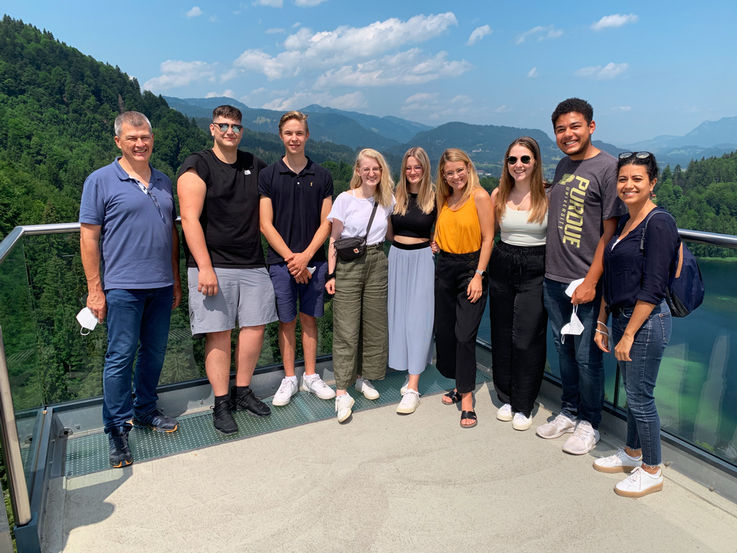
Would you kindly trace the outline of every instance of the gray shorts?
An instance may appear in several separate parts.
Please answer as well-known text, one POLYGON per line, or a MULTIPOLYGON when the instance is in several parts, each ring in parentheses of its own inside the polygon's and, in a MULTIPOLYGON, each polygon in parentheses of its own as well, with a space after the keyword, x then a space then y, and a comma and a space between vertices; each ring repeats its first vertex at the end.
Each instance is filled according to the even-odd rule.
POLYGON ((225 331, 238 327, 260 326, 277 320, 276 304, 273 286, 266 268, 242 269, 214 268, 218 281, 218 293, 214 296, 206 296, 197 290, 199 272, 197 268, 187 268, 190 323, 193 336, 197 337, 208 333, 225 331))

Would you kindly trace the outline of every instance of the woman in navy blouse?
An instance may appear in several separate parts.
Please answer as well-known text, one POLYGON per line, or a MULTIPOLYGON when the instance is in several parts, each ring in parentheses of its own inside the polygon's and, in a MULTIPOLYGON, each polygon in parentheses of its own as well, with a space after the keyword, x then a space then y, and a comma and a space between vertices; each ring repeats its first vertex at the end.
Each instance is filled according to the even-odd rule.
POLYGON ((620 219, 617 230, 604 251, 604 292, 594 342, 605 352, 611 351, 607 325, 608 313, 612 313, 612 342, 619 368, 624 380, 627 402, 627 434, 625 448, 608 457, 598 459, 593 463, 596 470, 609 473, 630 472, 629 476, 615 485, 615 494, 631 497, 639 497, 662 489, 663 479, 661 468, 660 423, 654 400, 654 388, 664 349, 671 336, 671 314, 664 300, 679 242, 678 231, 671 214, 653 204, 652 198, 658 170, 654 156, 650 152, 620 153, 618 164, 617 193, 630 212, 620 219))

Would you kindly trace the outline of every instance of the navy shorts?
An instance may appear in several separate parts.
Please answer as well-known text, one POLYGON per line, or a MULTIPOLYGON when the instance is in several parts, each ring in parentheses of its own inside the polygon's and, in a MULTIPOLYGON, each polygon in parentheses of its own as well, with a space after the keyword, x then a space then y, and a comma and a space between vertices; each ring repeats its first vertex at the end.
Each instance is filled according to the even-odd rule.
POLYGON ((314 317, 321 317, 324 312, 323 294, 327 271, 327 261, 313 263, 316 268, 308 284, 298 284, 289 272, 286 263, 280 263, 269 266, 269 272, 275 293, 278 318, 281 322, 286 323, 293 321, 297 315, 297 304, 299 300, 299 311, 306 315, 314 317))

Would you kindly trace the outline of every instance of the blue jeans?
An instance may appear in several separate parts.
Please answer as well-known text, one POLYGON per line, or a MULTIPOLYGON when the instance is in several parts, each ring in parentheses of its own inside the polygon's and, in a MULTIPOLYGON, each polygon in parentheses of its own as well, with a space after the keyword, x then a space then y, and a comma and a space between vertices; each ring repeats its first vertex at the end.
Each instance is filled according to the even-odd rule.
MULTIPOLYGON (((654 390, 661 360, 665 347, 670 340, 672 323, 670 311, 665 301, 655 307, 649 317, 636 333, 630 352, 631 361, 618 361, 620 372, 623 377, 627 400, 627 432, 626 445, 632 449, 642 449, 643 461, 646 465, 655 466, 661 463, 660 422, 654 399, 654 390)), ((631 317, 632 308, 624 308, 613 315, 611 348, 619 342, 631 317)))
POLYGON ((143 416, 155 410, 158 397, 156 391, 166 351, 173 297, 173 286, 153 289, 139 290, 114 289, 106 291, 108 343, 103 373, 103 418, 105 433, 114 427, 128 426, 134 415, 143 416), (136 363, 135 377, 132 376, 134 359, 136 363), (131 393, 131 383, 135 394, 135 402, 131 393))
POLYGON ((577 419, 587 421, 595 428, 599 427, 604 394, 604 373, 602 352, 592 341, 601 300, 601 290, 597 287, 597 294, 592 302, 578 305, 577 315, 584 327, 583 333, 577 336, 565 335, 565 343, 561 341, 560 329, 569 322, 573 308, 570 297, 564 293, 569 284, 555 281, 546 278, 543 283, 544 301, 559 358, 559 364, 562 386, 562 401, 561 412, 573 420, 577 419))

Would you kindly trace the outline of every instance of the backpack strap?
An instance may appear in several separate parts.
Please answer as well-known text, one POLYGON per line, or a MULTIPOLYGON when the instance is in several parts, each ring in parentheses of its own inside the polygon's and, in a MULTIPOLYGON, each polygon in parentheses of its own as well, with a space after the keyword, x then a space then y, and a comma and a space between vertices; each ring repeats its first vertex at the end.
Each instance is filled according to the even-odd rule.
MULTIPOLYGON (((647 230, 647 226, 650 219, 655 215, 659 213, 669 216, 676 224, 677 229, 677 223, 674 217, 666 210, 654 208, 646 217, 643 231, 640 242, 640 251, 644 251, 645 238, 647 230)), ((674 278, 679 278, 682 270, 684 258, 683 251, 683 242, 679 234, 678 239, 678 250, 673 269, 674 273, 674 278)))

